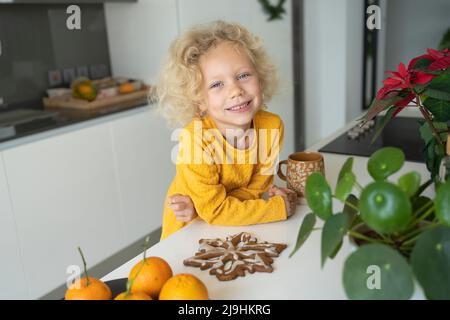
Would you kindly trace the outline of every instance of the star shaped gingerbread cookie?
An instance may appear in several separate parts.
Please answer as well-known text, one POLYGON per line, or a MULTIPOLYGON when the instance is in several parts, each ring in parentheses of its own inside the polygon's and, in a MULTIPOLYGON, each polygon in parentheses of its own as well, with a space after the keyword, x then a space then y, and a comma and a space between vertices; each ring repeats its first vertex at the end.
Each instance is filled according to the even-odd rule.
POLYGON ((210 269, 209 273, 216 276, 219 280, 224 281, 232 280, 239 276, 245 276, 247 270, 251 275, 255 272, 273 272, 272 262, 274 257, 278 257, 281 252, 288 246, 284 244, 262 242, 258 242, 256 238, 249 233, 243 232, 229 237, 224 240, 220 239, 203 239, 199 240, 199 248, 195 255, 183 261, 186 266, 198 267, 202 270, 210 269))

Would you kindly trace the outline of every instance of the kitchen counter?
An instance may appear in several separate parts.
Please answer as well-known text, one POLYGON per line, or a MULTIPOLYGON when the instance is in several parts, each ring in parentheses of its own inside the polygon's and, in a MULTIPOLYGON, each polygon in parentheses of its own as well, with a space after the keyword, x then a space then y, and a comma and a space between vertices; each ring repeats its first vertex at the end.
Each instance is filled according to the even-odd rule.
POLYGON ((96 110, 56 109, 44 109, 48 112, 56 112, 56 117, 45 119, 45 121, 32 121, 26 124, 26 128, 6 138, 0 138, 0 151, 21 145, 27 143, 38 141, 42 139, 93 125, 101 123, 139 112, 148 108, 150 106, 145 102, 130 104, 123 104, 116 106, 104 108, 100 108, 96 110))
MULTIPOLYGON (((355 248, 346 236, 339 254, 332 260, 327 260, 322 270, 320 266, 321 231, 314 231, 299 251, 291 258, 288 258, 294 247, 299 229, 303 219, 310 211, 306 205, 299 205, 294 215, 285 221, 257 225, 237 227, 226 227, 210 225, 198 219, 189 225, 148 249, 147 256, 158 256, 164 258, 171 266, 174 274, 183 273, 192 273, 201 279, 207 287, 211 299, 347 299, 342 283, 342 276, 343 264, 348 256, 355 248), (284 243, 289 245, 278 258, 274 258, 274 273, 261 273, 249 274, 231 281, 222 282, 217 280, 215 276, 209 275, 209 271, 202 271, 198 268, 183 266, 183 259, 193 256, 197 250, 199 239, 208 238, 223 238, 241 232, 251 232, 258 240, 279 243, 284 243)), ((335 154, 324 153, 326 173, 326 177, 333 189, 336 184, 337 178, 340 169, 348 156, 335 154)), ((101 278, 105 281, 127 277, 132 267, 143 258, 141 254, 101 278)), ((364 157, 354 157, 354 170, 360 183, 364 185, 371 181, 366 169, 368 158, 364 157)), ((424 182, 429 176, 424 164, 415 162, 406 162, 401 171, 392 176, 390 180, 394 181, 403 173, 414 170, 420 173, 424 182)), ((314 146, 309 150, 317 150, 331 140, 330 136, 314 146)), ((421 289, 416 287, 413 299, 424 299, 421 289)), ((333 203, 334 212, 338 212, 343 206, 335 199, 333 203)), ((339 135, 355 123, 351 123, 337 132, 333 136, 339 135)), ((430 196, 432 192, 429 187, 425 193, 430 196)), ((318 220, 316 227, 321 226, 322 222, 318 220)), ((283 185, 276 179, 275 183, 283 185)))

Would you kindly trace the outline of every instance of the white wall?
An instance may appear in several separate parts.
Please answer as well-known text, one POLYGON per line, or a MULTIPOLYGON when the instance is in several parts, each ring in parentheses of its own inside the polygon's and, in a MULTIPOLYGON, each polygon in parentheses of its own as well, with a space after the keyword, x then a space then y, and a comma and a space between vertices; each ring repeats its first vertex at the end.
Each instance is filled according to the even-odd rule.
POLYGON ((426 48, 430 47, 436 49, 444 33, 450 26, 450 1, 446 0, 397 0, 393 1, 386 1, 387 6, 386 39, 386 58, 384 70, 389 70, 396 69, 400 61, 406 64, 414 57, 420 55, 426 52, 426 48))
MULTIPOLYGON (((291 4, 290 0, 285 3, 286 14, 281 21, 266 22, 267 16, 263 13, 262 8, 257 0, 158 0, 141 0, 133 4, 121 4, 109 3, 105 4, 105 10, 113 74, 137 77, 145 80, 150 83, 154 83, 162 60, 165 56, 171 41, 181 32, 193 24, 208 22, 219 19, 234 21, 240 23, 263 39, 269 52, 278 66, 282 87, 279 95, 275 97, 269 105, 269 110, 280 115, 285 123, 285 138, 281 158, 285 158, 294 151, 294 140, 292 68, 292 59, 291 4)), ((165 133, 161 134, 154 132, 162 139, 166 139, 168 147, 176 144, 165 133)), ((174 173, 174 168, 165 167, 160 170, 166 170, 170 180, 169 173, 174 173)), ((157 151, 162 153, 169 152, 167 148, 157 151)))
POLYGON ((306 146, 309 147, 341 127, 351 118, 358 114, 361 103, 361 92, 359 76, 362 72, 361 66, 362 46, 362 27, 357 27, 361 24, 362 3, 354 0, 304 0, 304 28, 305 98, 306 146))

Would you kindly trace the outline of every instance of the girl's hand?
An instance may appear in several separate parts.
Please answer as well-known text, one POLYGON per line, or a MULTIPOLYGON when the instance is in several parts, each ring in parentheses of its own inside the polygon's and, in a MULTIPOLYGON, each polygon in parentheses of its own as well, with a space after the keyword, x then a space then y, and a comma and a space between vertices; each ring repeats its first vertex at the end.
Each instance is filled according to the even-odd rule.
POLYGON ((289 217, 295 213, 297 202, 297 196, 296 192, 290 189, 286 188, 278 187, 274 185, 270 185, 268 192, 270 198, 271 197, 278 195, 282 196, 285 202, 287 214, 287 217, 289 217))
POLYGON ((190 197, 183 195, 179 194, 175 194, 168 197, 168 208, 174 211, 177 220, 181 222, 189 222, 193 220, 198 216, 193 203, 190 197))

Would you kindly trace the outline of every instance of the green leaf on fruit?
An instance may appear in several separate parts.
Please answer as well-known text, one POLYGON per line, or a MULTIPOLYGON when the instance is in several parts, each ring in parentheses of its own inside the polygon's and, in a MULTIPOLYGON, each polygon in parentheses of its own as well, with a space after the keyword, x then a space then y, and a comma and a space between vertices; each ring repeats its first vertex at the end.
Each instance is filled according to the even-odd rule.
POLYGON ((398 148, 392 147, 385 147, 374 152, 371 156, 368 162, 368 170, 371 176, 376 180, 384 180, 391 175, 399 170, 403 165, 405 160, 405 156, 402 150, 398 148))
POLYGON ((324 177, 321 173, 316 172, 313 173, 307 178, 305 190, 305 195, 307 202, 309 206, 316 215, 323 220, 327 220, 328 218, 332 216, 332 196, 331 189, 324 177))
POLYGON ((350 299, 359 300, 385 300, 389 299, 396 300, 405 300, 411 298, 414 288, 413 275, 410 267, 405 258, 392 248, 388 246, 380 244, 368 244, 362 246, 348 257, 344 265, 343 280, 344 288, 347 295, 350 299))

